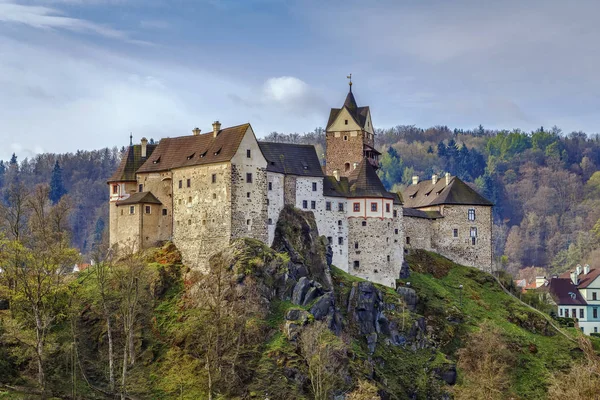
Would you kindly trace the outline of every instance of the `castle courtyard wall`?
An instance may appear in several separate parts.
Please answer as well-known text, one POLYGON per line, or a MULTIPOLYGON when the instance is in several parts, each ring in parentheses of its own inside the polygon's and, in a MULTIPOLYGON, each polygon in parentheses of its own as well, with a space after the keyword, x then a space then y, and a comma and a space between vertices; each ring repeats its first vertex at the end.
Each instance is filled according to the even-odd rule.
POLYGON ((406 249, 421 249, 429 251, 432 251, 432 237, 433 233, 432 228, 433 221, 428 219, 404 216, 404 221, 405 232, 403 237, 404 239, 404 245, 406 249))

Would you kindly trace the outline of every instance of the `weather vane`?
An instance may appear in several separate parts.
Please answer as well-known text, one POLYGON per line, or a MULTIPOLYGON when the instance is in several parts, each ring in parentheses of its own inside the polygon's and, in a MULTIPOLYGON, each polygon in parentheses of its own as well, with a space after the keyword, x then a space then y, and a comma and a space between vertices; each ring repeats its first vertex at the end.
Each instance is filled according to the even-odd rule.
POLYGON ((347 77, 348 80, 349 78, 349 82, 350 90, 351 92, 352 86, 352 74, 350 73, 347 77))

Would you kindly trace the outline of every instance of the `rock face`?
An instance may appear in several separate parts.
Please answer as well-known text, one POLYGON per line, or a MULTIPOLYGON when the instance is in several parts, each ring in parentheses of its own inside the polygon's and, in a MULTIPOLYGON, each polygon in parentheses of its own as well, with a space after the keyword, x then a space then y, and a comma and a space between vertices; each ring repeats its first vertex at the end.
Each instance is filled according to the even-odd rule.
POLYGON ((403 297, 407 307, 410 311, 414 312, 418 303, 418 297, 416 292, 414 289, 402 286, 399 286, 396 291, 399 295, 403 297))

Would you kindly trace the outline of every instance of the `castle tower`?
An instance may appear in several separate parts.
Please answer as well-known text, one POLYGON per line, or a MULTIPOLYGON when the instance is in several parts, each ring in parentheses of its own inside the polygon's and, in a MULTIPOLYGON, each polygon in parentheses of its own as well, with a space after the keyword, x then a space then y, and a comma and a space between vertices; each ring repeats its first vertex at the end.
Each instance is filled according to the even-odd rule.
POLYGON ((342 108, 332 108, 326 130, 326 175, 334 175, 334 171, 338 171, 340 176, 349 176, 365 157, 376 170, 378 167, 378 158, 380 154, 374 147, 374 132, 369 106, 358 107, 352 91, 352 83, 350 79, 348 93, 342 108))

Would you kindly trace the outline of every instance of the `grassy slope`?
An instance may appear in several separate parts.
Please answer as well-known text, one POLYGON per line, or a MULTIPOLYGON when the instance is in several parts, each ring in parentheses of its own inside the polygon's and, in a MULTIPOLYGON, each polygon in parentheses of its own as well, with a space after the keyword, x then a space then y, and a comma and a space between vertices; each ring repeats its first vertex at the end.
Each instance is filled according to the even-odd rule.
MULTIPOLYGON (((406 258, 412 270, 410 278, 399 281, 402 285, 410 282, 411 287, 417 290, 423 309, 419 310, 428 316, 428 321, 434 321, 441 326, 440 333, 443 351, 451 357, 460 346, 465 334, 476 329, 484 320, 488 320, 501 329, 519 359, 512 372, 512 393, 516 398, 529 399, 544 398, 548 381, 556 370, 568 368, 572 361, 579 356, 576 344, 559 334, 548 336, 538 333, 545 324, 542 318, 504 292, 501 288, 489 275, 474 269, 453 264, 442 257, 432 253, 420 252, 406 258), (460 324, 448 324, 448 317, 463 320, 460 324), (527 321, 534 321, 534 327, 528 326, 527 321), (528 327, 526 330, 519 324, 528 327)), ((576 332, 572 330, 568 333, 575 336, 576 332)), ((554 330, 548 326, 549 332, 554 330)))

